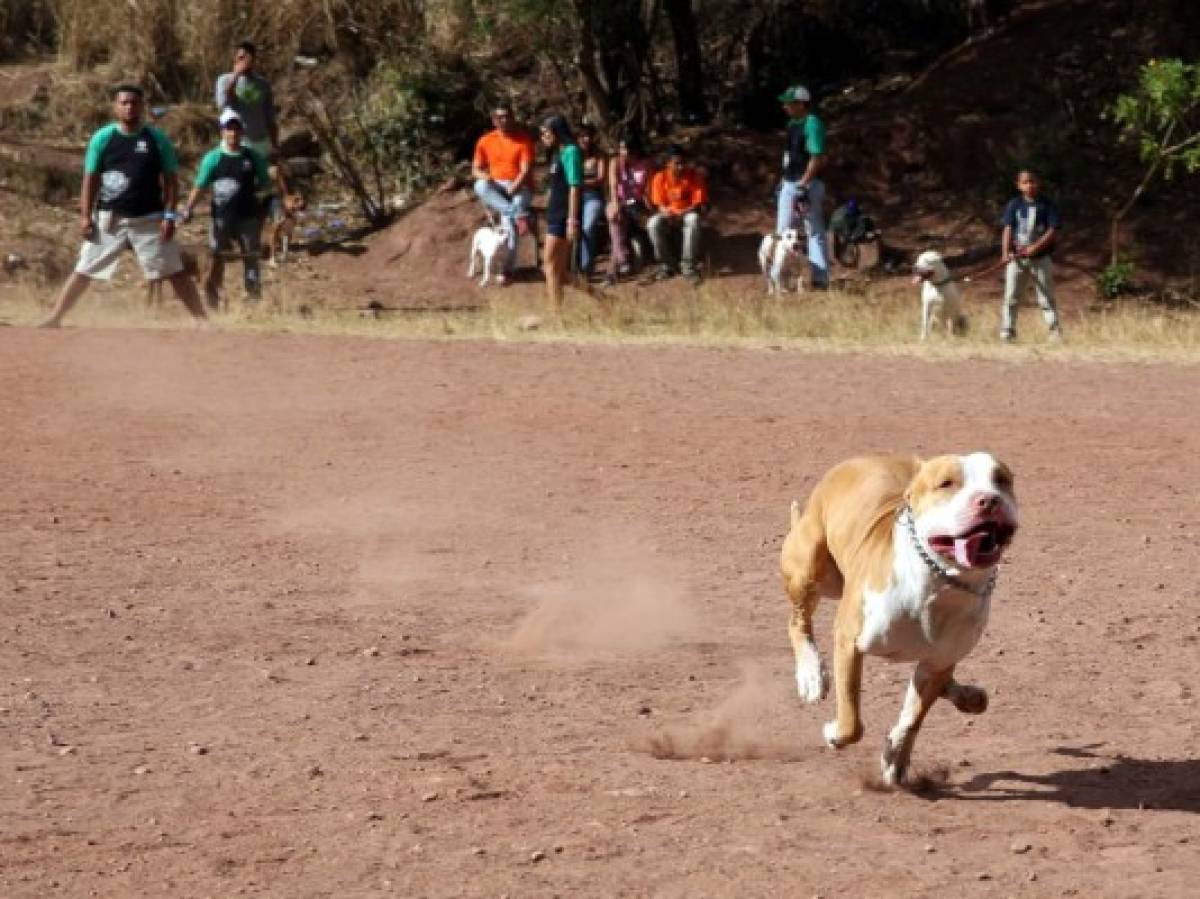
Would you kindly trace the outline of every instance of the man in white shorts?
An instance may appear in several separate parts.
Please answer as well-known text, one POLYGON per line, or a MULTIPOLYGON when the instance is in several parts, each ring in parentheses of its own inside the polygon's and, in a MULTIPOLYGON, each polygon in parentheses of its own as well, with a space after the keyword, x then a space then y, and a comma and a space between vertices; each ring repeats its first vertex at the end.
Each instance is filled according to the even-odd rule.
POLYGON ((91 139, 86 152, 80 202, 80 231, 84 241, 77 266, 65 284, 50 315, 38 326, 56 328, 95 279, 110 280, 126 247, 131 247, 148 280, 166 279, 199 324, 207 318, 194 281, 183 269, 182 256, 174 237, 178 163, 172 144, 163 132, 143 123, 144 96, 140 87, 123 84, 115 90, 114 110, 116 121, 98 130, 91 139))

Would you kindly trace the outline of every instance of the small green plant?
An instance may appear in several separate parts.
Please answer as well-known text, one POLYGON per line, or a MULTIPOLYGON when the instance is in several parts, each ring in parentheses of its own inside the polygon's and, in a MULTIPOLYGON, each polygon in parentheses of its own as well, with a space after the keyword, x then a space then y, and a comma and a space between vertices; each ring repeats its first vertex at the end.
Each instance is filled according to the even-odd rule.
POLYGON ((1097 291, 1102 299, 1114 299, 1129 292, 1132 286, 1135 269, 1134 263, 1127 259, 1109 263, 1097 276, 1096 281, 1097 291))

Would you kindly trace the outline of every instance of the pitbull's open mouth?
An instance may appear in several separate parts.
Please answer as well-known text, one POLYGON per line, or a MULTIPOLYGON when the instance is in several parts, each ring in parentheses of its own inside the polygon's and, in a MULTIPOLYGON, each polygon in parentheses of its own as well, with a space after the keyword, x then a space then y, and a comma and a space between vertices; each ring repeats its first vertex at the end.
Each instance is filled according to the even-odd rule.
POLYGON ((928 541, 930 547, 939 554, 953 559, 961 566, 969 568, 989 567, 997 564, 1004 550, 1011 542, 1016 530, 1014 525, 993 521, 984 521, 960 535, 935 535, 930 537, 928 541))

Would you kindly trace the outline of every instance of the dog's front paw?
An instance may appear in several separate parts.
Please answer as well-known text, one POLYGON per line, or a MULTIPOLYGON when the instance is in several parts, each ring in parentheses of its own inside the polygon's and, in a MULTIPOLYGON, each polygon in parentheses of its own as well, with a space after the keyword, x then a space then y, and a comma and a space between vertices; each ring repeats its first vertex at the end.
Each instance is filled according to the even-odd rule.
POLYGON ((961 684, 952 681, 943 691, 943 695, 961 712, 974 715, 981 714, 988 708, 989 700, 987 692, 983 688, 961 684))
POLYGON ((861 727, 849 732, 842 731, 837 720, 826 722, 823 728, 823 735, 826 743, 830 748, 839 749, 857 742, 861 739, 862 735, 861 727))
POLYGON ((801 661, 797 663, 795 674, 798 694, 802 701, 809 703, 818 702, 826 696, 829 688, 829 675, 815 649, 801 661))

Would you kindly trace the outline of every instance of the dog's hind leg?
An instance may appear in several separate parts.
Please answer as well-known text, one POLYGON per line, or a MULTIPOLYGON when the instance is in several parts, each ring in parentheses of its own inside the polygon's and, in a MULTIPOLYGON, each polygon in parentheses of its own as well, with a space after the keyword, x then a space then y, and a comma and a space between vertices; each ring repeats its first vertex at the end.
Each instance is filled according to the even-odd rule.
POLYGON ((813 617, 820 597, 821 587, 836 571, 836 566, 828 551, 822 526, 815 518, 800 513, 799 503, 792 504, 792 527, 785 541, 781 559, 781 567, 786 591, 792 606, 788 628, 796 665, 795 673, 798 693, 802 700, 810 703, 818 701, 826 695, 829 683, 828 672, 820 657, 813 634, 813 617))
POLYGON ((476 271, 476 265, 477 249, 475 245, 472 245, 469 256, 469 264, 467 274, 467 278, 474 278, 476 271))
POLYGON ((904 703, 898 720, 885 739, 881 762, 882 778, 888 785, 897 786, 903 782, 909 766, 912 752, 919 729, 930 708, 952 683, 953 667, 937 671, 920 662, 916 667, 907 689, 904 703))

